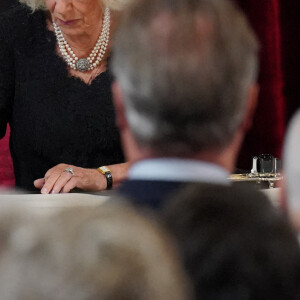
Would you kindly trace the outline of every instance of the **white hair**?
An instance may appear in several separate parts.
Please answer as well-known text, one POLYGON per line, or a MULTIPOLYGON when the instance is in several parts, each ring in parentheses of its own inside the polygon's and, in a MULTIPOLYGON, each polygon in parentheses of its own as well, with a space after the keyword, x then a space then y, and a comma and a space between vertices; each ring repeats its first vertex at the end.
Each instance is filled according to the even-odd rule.
POLYGON ((0 299, 63 300, 94 300, 98 299, 107 300, 125 299, 136 300, 180 300, 191 299, 189 293, 190 287, 171 239, 159 225, 146 220, 132 209, 124 205, 116 204, 112 199, 108 203, 96 209, 84 208, 76 208, 64 211, 57 215, 45 218, 33 214, 22 207, 18 210, 5 211, 1 206, 0 215, 0 299))
POLYGON ((114 73, 123 93, 127 117, 132 132, 138 144, 151 148, 158 152, 170 155, 180 155, 210 149, 221 149, 230 142, 245 115, 249 87, 256 82, 258 66, 258 42, 245 17, 240 10, 229 1, 213 0, 140 0, 132 3, 123 15, 115 37, 112 65, 114 73))
POLYGON ((300 210, 300 186, 299 182, 300 174, 300 157, 299 153, 300 147, 300 109, 294 116, 291 121, 289 125, 285 141, 284 148, 283 163, 284 171, 286 178, 286 189, 288 201, 288 208, 291 214, 292 213, 300 210))
MULTIPOLYGON (((116 10, 122 10, 125 6, 128 1, 129 0, 97 0, 99 1, 103 3, 103 4, 111 9, 116 10)), ((33 11, 40 9, 46 9, 45 2, 45 0, 19 0, 19 2, 24 4, 26 5, 33 11)))

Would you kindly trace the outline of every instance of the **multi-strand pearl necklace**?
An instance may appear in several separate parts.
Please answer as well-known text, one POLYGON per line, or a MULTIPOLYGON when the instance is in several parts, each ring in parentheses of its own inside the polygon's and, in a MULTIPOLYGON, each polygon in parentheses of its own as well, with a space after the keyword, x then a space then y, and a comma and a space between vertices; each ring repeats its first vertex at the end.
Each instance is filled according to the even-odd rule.
POLYGON ((107 7, 104 14, 102 30, 94 48, 88 57, 79 59, 75 54, 64 37, 62 32, 58 25, 53 21, 54 30, 59 48, 62 55, 64 59, 70 68, 83 72, 87 71, 92 70, 97 67, 102 60, 106 51, 109 42, 110 28, 110 11, 107 7))

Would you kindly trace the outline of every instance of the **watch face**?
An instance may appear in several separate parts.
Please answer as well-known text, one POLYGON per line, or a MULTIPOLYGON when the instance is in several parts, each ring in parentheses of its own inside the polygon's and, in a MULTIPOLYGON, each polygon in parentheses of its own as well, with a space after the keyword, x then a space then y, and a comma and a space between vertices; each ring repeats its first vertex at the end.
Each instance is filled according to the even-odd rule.
POLYGON ((102 167, 100 167, 100 171, 101 169, 104 173, 109 172, 111 171, 106 167, 104 166, 102 167))

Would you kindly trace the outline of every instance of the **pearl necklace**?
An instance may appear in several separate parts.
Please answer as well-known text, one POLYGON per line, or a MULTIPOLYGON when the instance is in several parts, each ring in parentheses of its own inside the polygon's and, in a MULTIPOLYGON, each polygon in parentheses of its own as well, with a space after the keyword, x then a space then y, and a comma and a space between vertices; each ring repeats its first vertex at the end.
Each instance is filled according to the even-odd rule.
POLYGON ((88 57, 79 59, 75 54, 64 37, 62 32, 58 25, 53 21, 54 30, 59 48, 62 55, 64 59, 70 68, 83 72, 92 70, 97 67, 102 60, 106 51, 109 42, 110 28, 110 11, 107 7, 104 14, 102 30, 100 35, 92 51, 88 57))

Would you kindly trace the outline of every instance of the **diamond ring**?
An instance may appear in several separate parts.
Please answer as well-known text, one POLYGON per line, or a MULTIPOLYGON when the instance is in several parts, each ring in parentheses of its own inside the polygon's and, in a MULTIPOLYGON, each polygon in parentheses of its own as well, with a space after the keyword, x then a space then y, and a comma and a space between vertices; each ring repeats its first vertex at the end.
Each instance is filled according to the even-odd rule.
POLYGON ((65 168, 63 172, 67 172, 71 174, 73 177, 75 175, 74 171, 72 167, 68 167, 66 168, 65 168))

